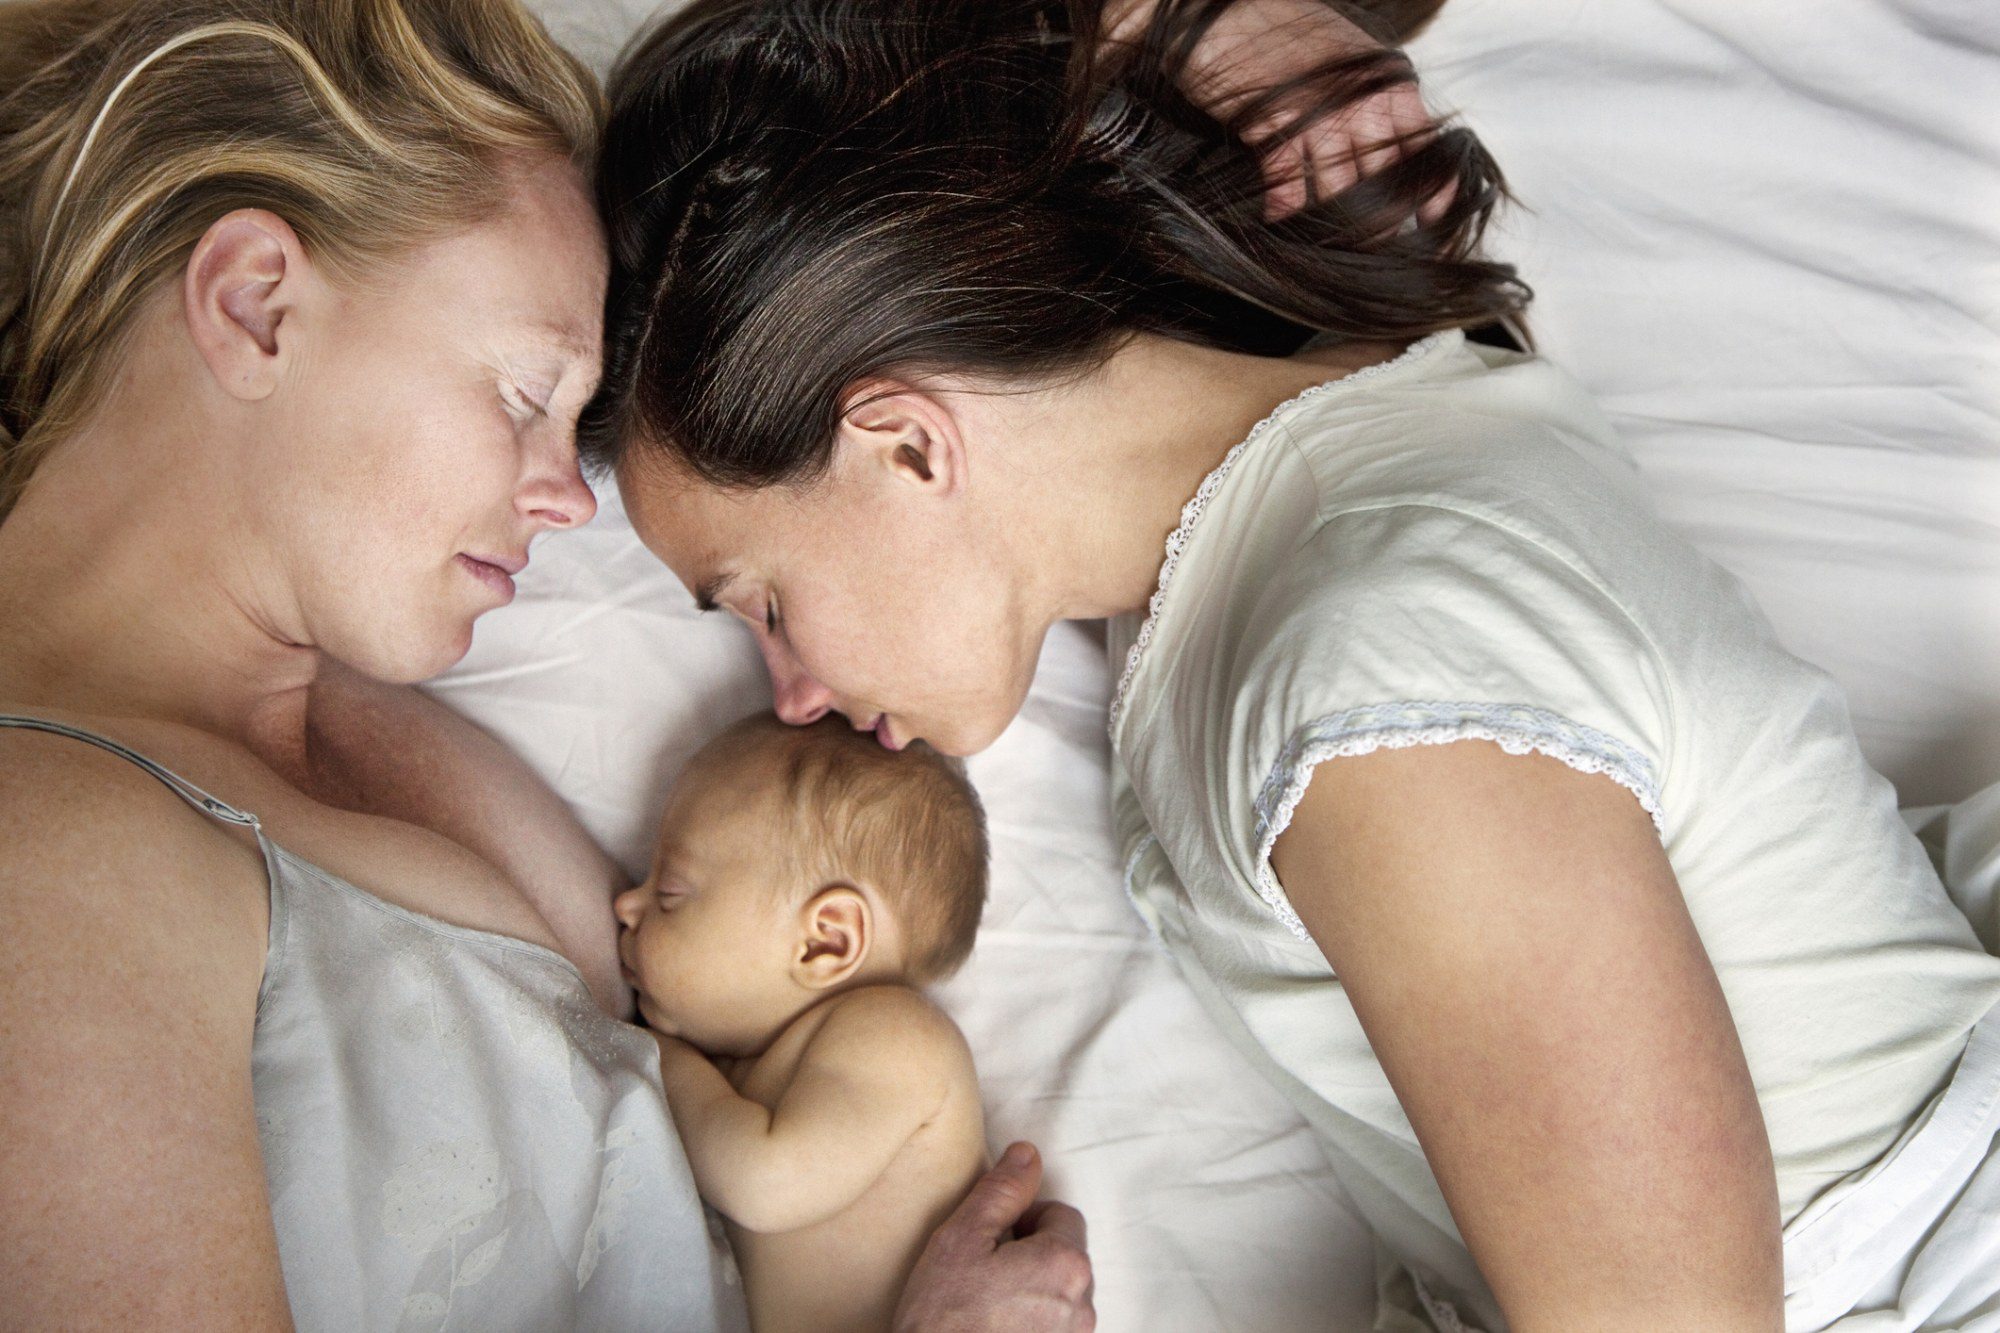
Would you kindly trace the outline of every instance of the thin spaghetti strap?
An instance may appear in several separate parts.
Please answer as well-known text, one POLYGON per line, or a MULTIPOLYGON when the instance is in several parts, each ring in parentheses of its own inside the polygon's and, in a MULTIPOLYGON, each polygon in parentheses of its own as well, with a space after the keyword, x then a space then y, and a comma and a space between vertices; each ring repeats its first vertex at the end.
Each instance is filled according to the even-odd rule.
POLYGON ((223 822, 262 831, 257 816, 229 805, 146 757, 115 741, 92 732, 64 724, 29 716, 0 714, 0 727, 40 731, 77 740, 97 747, 132 763, 160 781, 197 809, 223 822))

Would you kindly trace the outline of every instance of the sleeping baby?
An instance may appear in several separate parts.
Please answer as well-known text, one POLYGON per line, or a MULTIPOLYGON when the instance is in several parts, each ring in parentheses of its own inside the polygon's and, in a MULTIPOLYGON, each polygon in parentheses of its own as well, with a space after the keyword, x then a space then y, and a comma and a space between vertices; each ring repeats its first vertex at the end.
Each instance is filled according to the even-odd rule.
POLYGON ((796 729, 765 713, 725 730, 692 759, 671 793, 648 879, 616 900, 624 974, 660 1044, 665 1090, 701 1195, 725 1218, 757 1330, 884 1330, 924 1243, 986 1167, 983 1120, 972 1059, 959 1029, 918 989, 951 973, 970 953, 985 897, 986 845, 980 802, 956 765, 920 743, 894 754, 837 718, 796 729))

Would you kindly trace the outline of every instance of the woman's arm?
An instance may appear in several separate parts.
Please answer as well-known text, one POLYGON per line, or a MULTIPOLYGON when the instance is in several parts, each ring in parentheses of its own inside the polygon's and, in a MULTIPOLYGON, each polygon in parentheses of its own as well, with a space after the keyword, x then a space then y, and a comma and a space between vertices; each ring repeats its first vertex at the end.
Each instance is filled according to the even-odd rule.
POLYGON ((235 840, 136 769, 54 738, 12 736, 0 741, 0 1294, 0 1324, 12 1328, 284 1329, 290 1325, 259 1149, 251 1087, 251 1051, 268 913, 263 864, 255 846, 235 840))
POLYGON ((616 1017, 631 1018, 633 1002, 619 971, 611 900, 628 885, 623 872, 596 844, 557 795, 500 741, 413 687, 383 684, 329 661, 308 696, 306 783, 313 798, 338 807, 402 820, 439 834, 487 859, 518 887, 547 922, 566 956, 577 965, 599 1003, 616 1017))
POLYGON ((1649 817, 1622 786, 1539 755, 1512 756, 1483 741, 1341 757, 1321 764, 1272 856, 1274 872, 1341 980, 1434 1169, 1461 1233, 1516 1331, 1780 1329, 1782 1252, 1774 1169, 1756 1096, 1726 1002, 1649 817))

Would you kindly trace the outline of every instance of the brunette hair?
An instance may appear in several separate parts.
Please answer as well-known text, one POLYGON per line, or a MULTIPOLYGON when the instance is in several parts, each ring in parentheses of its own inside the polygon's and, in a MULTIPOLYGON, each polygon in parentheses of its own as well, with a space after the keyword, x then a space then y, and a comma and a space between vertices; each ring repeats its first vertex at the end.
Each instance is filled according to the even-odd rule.
MULTIPOLYGON (((1241 352, 1287 355, 1316 332, 1351 339, 1405 339, 1512 314, 1528 299, 1511 268, 1478 257, 1478 240, 1503 188, 1497 167, 1469 130, 1448 126, 1351 187, 1268 221, 1259 158, 1241 136, 1283 111, 1291 135, 1415 76, 1404 54, 1387 47, 1339 57, 1214 116, 1182 91, 1190 53, 1234 0, 1163 0, 1137 39, 1107 39, 1099 0, 700 0, 636 41, 614 72, 598 186, 613 249, 604 382, 580 426, 579 450, 600 471, 638 445, 712 485, 747 488, 812 482, 829 464, 845 397, 865 379, 949 373, 1023 385, 1090 369, 1137 332, 1241 352), (1451 202, 1427 222, 1418 211, 1443 190, 1451 202)), ((1374 30, 1423 20, 1435 3, 1376 3, 1374 30)))
POLYGON ((266 208, 284 217, 316 259, 352 276, 489 213, 504 201, 506 154, 554 153, 590 171, 602 117, 602 98, 592 74, 559 47, 516 0, 5 0, 0 5, 0 518, 6 514, 40 458, 96 404, 141 304, 181 270, 207 227, 238 208, 266 208))

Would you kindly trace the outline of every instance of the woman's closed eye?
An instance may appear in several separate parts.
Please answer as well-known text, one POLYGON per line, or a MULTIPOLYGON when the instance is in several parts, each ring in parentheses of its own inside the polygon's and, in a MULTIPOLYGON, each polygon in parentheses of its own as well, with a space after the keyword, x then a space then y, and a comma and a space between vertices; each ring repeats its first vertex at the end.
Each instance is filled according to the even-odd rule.
POLYGON ((500 391, 502 399, 511 414, 523 422, 548 415, 548 404, 512 383, 503 382, 500 391))
POLYGON ((775 599, 767 596, 760 611, 746 605, 737 605, 732 608, 746 623, 754 629, 761 628, 766 634, 775 634, 779 623, 775 599))

